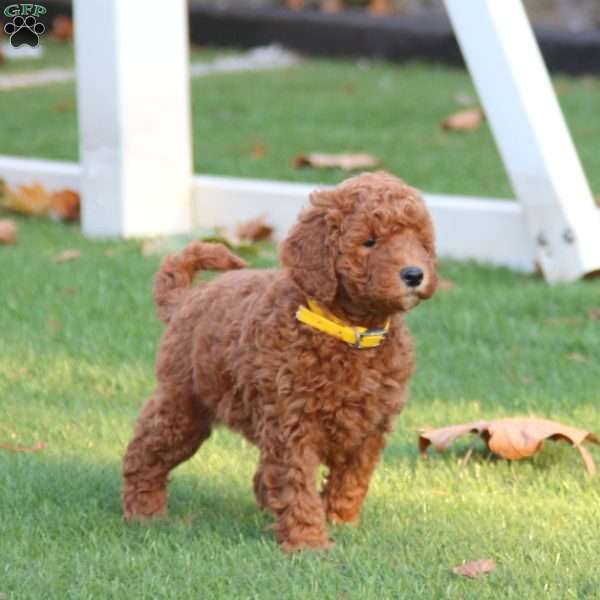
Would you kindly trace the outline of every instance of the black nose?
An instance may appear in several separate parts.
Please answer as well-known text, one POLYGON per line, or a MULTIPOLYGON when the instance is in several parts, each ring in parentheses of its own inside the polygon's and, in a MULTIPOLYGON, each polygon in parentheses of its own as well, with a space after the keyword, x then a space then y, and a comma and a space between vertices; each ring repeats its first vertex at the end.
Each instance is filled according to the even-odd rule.
POLYGON ((423 279, 424 275, 423 270, 418 267, 411 266, 405 268, 400 271, 400 276, 403 281, 410 287, 415 287, 419 286, 423 279))

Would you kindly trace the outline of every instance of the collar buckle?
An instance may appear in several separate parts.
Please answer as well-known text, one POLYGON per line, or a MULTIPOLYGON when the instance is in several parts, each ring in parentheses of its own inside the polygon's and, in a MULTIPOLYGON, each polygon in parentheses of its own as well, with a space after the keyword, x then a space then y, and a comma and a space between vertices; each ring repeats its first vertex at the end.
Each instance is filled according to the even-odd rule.
POLYGON ((353 329, 355 336, 355 342, 351 346, 359 349, 367 347, 375 347, 382 343, 388 335, 388 330, 384 328, 372 328, 361 332, 357 328, 353 327, 353 329), (365 341, 368 341, 368 338, 375 338, 372 345, 370 344, 365 344, 365 341))

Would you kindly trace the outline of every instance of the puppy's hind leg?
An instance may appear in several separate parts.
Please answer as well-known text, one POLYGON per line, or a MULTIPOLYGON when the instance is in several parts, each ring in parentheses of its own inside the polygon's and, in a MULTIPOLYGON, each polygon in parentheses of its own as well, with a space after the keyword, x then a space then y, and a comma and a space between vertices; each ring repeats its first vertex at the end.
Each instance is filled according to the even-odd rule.
POLYGON ((213 418, 211 413, 197 403, 189 393, 176 386, 160 385, 144 406, 137 423, 134 436, 126 451, 123 462, 123 489, 122 498, 125 517, 129 519, 142 519, 166 514, 168 476, 170 471, 182 462, 190 458, 210 435, 213 418))

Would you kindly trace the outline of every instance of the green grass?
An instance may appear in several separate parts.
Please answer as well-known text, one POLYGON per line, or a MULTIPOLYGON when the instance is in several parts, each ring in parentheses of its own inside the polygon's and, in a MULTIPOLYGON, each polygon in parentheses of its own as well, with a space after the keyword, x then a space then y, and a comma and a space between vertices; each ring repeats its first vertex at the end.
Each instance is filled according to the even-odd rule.
MULTIPOLYGON (((28 72, 50 68, 69 68, 74 66, 74 53, 73 44, 58 42, 46 36, 43 36, 40 43, 44 53, 38 58, 6 59, 0 66, 0 75, 28 72)), ((8 37, 0 38, 0 40, 6 41, 8 37)))
MULTIPOLYGON (((284 71, 226 74, 194 79, 192 83, 194 166, 196 172, 239 176, 333 183, 345 177, 341 171, 298 170, 292 165, 296 154, 313 151, 367 151, 381 158, 385 167, 402 176, 416 186, 432 192, 508 197, 513 195, 487 124, 471 134, 450 134, 441 130, 440 122, 451 113, 462 108, 456 102, 457 94, 476 96, 470 78, 464 71, 438 66, 416 64, 401 66, 370 62, 307 60, 301 66, 284 71), (263 145, 267 153, 261 158, 254 158, 252 150, 255 145, 263 145)), ((70 160, 78 158, 75 89, 73 83, 41 88, 0 93, 0 112, 7 116, 0 127, 0 153, 70 160)), ((600 154, 596 150, 600 135, 600 120, 596 116, 600 92, 600 82, 593 78, 579 79, 560 77, 556 79, 562 105, 593 189, 600 190, 600 154)), ((197 57, 215 57, 214 51, 202 50, 197 57)))
POLYGON ((153 360, 161 328, 154 316, 150 290, 157 259, 142 257, 138 242, 89 242, 74 229, 43 221, 20 220, 20 243, 0 250, 0 332, 0 396, 2 404, 0 442, 24 446, 46 441, 48 448, 36 453, 17 453, 0 449, 1 518, 0 523, 0 590, 11 599, 164 598, 557 598, 600 598, 600 574, 596 566, 600 523, 598 479, 587 478, 576 450, 551 443, 533 460, 510 464, 479 451, 465 469, 459 465, 467 440, 448 453, 423 460, 416 455, 416 428, 512 414, 536 414, 599 431, 599 323, 585 318, 587 310, 600 304, 600 281, 548 287, 541 280, 472 264, 443 263, 441 274, 455 282, 455 288, 437 295, 410 315, 410 324, 418 344, 418 368, 408 408, 399 419, 365 505, 360 528, 335 528, 336 549, 327 554, 306 554, 289 559, 282 556, 266 526, 271 520, 255 508, 250 484, 257 453, 238 437, 220 429, 195 458, 174 472, 169 520, 144 526, 125 524, 120 513, 120 460, 139 407, 153 386, 153 360), (479 581, 460 580, 448 570, 465 559, 496 558, 498 571, 479 581), (57 265, 52 258, 64 248, 80 248, 81 259, 57 265), (565 317, 581 317, 577 325, 562 324, 565 317), (573 352, 585 356, 585 363, 568 359, 573 352))
MULTIPOLYGON (((539 279, 473 264, 443 263, 440 271, 456 285, 410 313, 409 321, 418 345, 418 369, 407 409, 400 418, 373 481, 358 528, 334 528, 335 549, 328 553, 283 557, 266 527, 271 519, 255 509, 251 483, 257 452, 228 431, 218 430, 195 457, 173 473, 169 519, 147 525, 125 524, 120 511, 120 461, 139 408, 154 385, 153 362, 161 330, 151 299, 151 281, 159 259, 142 257, 139 242, 94 242, 83 238, 76 228, 39 220, 18 219, 19 244, 0 248, 0 444, 27 446, 44 441, 48 448, 34 453, 0 449, 0 598, 27 600, 135 598, 460 599, 599 599, 600 480, 588 478, 576 450, 550 442, 534 459, 513 463, 492 458, 480 448, 466 467, 459 466, 467 439, 445 454, 419 458, 415 431, 421 427, 518 414, 537 414, 600 432, 600 322, 587 318, 588 309, 600 307, 600 280, 549 287, 539 279), (457 578, 449 569, 465 560, 490 557, 498 561, 497 571, 476 582, 457 578), (57 264, 53 257, 68 247, 82 251, 79 260, 57 264)), ((486 128, 469 136, 445 136, 436 128, 440 117, 453 108, 453 93, 469 89, 465 76, 458 71, 418 66, 400 68, 377 65, 360 72, 349 63, 313 62, 288 73, 218 76, 193 82, 197 170, 255 176, 338 180, 341 173, 294 172, 288 161, 297 150, 362 149, 385 155, 388 165, 429 190, 504 194, 509 192, 486 128), (246 143, 264 142, 269 150, 263 161, 249 158, 246 143), (346 83, 356 86, 348 96, 339 90, 346 83), (377 81, 392 80, 391 92, 377 81)), ((75 114, 51 108, 73 95, 73 86, 63 85, 0 94, 0 111, 11 116, 0 124, 0 152, 76 159, 75 114)), ((592 100, 599 90, 595 82, 569 80, 563 98, 576 134, 588 140, 581 153, 594 165, 592 100)))

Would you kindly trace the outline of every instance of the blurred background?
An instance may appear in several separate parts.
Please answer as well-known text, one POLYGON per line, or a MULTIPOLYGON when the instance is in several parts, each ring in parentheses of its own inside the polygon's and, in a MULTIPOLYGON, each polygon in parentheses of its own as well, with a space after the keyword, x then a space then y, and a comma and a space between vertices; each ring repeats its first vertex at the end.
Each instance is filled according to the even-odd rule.
MULTIPOLYGON (((425 10, 440 13, 444 12, 443 0, 286 0, 191 0, 192 4, 224 7, 243 6, 248 7, 285 6, 296 9, 301 7, 314 8, 332 11, 342 10, 346 8, 366 8, 376 12, 391 12, 399 14, 413 14, 425 10)), ((600 3, 596 0, 525 0, 524 5, 531 19, 536 23, 558 25, 566 27, 572 30, 577 30, 600 25, 600 3)))

